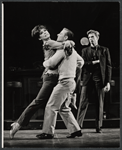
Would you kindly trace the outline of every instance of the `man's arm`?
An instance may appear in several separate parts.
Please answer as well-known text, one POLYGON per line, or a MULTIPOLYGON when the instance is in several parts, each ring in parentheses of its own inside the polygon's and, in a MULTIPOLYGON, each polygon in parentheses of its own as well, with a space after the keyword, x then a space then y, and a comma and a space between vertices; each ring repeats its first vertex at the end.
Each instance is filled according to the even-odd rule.
POLYGON ((78 67, 82 68, 84 64, 84 60, 77 52, 77 61, 78 67))
POLYGON ((111 59, 108 47, 106 50, 106 82, 109 82, 110 84, 112 74, 112 70, 111 59))
POLYGON ((50 58, 47 60, 43 62, 43 66, 50 69, 54 68, 64 59, 65 55, 63 50, 57 50, 55 54, 50 58))
POLYGON ((110 83, 112 74, 112 70, 111 59, 108 47, 106 50, 106 71, 105 78, 106 86, 104 87, 104 91, 107 92, 110 90, 110 83))

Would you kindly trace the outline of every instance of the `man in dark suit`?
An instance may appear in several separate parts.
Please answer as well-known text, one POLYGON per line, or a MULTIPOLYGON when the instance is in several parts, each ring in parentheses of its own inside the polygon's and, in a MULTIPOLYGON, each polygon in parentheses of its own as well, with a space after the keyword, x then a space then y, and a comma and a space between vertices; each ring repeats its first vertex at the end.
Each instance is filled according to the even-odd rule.
POLYGON ((81 94, 78 111, 77 118, 77 120, 79 124, 81 127, 82 129, 84 119, 88 105, 88 98, 92 89, 94 89, 96 93, 95 92, 96 99, 95 97, 96 113, 96 131, 97 133, 101 133, 103 131, 101 130, 103 119, 103 112, 104 92, 108 92, 110 89, 111 74, 112 74, 111 60, 109 50, 108 48, 101 46, 98 43, 99 37, 100 35, 98 31, 93 30, 89 30, 87 33, 90 44, 90 46, 89 47, 85 47, 82 51, 82 56, 84 60, 84 65, 82 69, 82 76, 83 84, 81 94))

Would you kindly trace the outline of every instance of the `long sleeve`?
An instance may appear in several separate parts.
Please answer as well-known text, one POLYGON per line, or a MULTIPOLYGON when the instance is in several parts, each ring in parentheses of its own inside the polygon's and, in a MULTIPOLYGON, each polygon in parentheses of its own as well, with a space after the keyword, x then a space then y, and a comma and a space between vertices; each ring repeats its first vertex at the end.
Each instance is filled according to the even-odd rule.
POLYGON ((47 60, 43 62, 43 66, 47 68, 51 68, 49 67, 54 68, 62 61, 65 56, 64 51, 62 50, 57 50, 55 54, 50 58, 47 60))
POLYGON ((84 64, 84 60, 77 52, 77 59, 78 67, 82 68, 84 64))
POLYGON ((106 73, 105 78, 106 76, 105 80, 107 84, 108 81, 110 84, 112 73, 112 68, 111 63, 111 59, 108 47, 106 50, 106 73))
POLYGON ((63 47, 64 44, 62 42, 58 42, 53 40, 50 40, 46 42, 46 45, 48 45, 50 49, 63 49, 64 45, 63 47))
POLYGON ((59 50, 60 49, 64 49, 64 46, 67 47, 70 45, 70 46, 74 47, 75 43, 71 40, 68 40, 64 42, 59 42, 52 40, 50 40, 46 42, 46 45, 49 46, 50 49, 55 49, 59 50))

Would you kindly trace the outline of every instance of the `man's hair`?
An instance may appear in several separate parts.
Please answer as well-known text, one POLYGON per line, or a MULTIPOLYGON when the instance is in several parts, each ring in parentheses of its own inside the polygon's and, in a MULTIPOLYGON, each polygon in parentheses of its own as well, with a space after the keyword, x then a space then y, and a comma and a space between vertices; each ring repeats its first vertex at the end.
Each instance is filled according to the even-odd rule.
POLYGON ((67 31, 66 35, 68 36, 68 40, 72 40, 74 36, 74 33, 70 30, 66 28, 63 29, 67 31))
POLYGON ((46 26, 42 25, 38 25, 36 26, 32 29, 31 34, 32 37, 36 37, 39 38, 39 36, 41 29, 46 29, 47 30, 46 26))
POLYGON ((90 33, 94 33, 99 39, 100 33, 97 31, 93 30, 89 30, 88 32, 87 30, 87 35, 89 35, 90 33))

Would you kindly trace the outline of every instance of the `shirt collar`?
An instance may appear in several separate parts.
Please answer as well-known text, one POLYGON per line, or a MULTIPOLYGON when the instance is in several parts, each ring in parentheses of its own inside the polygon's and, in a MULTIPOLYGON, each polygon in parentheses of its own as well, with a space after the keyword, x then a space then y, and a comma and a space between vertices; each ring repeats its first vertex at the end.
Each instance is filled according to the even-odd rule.
POLYGON ((92 49, 97 50, 99 50, 97 49, 101 46, 98 45, 94 47, 91 46, 92 49))

